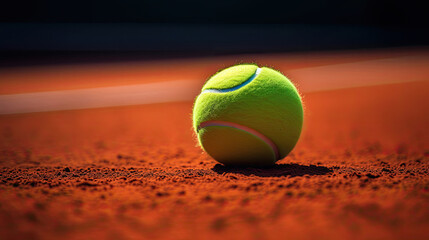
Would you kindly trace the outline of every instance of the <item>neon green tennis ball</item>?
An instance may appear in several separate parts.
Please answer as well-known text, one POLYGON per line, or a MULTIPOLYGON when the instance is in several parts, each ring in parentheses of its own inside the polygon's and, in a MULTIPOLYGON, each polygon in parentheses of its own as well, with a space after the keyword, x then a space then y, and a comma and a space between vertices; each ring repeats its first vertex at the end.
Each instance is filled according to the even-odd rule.
POLYGON ((195 100, 193 111, 193 126, 201 146, 209 155, 219 162, 228 165, 239 165, 258 166, 271 165, 288 155, 298 141, 301 132, 303 121, 303 109, 300 96, 293 84, 280 72, 266 67, 260 68, 256 65, 244 64, 230 67, 215 74, 203 86, 201 94, 195 100))

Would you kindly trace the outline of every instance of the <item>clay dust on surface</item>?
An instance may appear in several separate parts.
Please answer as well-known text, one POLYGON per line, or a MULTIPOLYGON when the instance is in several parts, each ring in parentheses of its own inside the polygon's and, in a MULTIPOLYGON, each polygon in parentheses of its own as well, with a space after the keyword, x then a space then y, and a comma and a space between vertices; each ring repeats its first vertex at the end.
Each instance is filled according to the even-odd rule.
POLYGON ((304 131, 297 146, 290 155, 271 168, 265 169, 243 168, 231 168, 218 164, 200 150, 196 143, 192 130, 191 118, 192 102, 184 102, 26 114, 4 115, 0 117, 0 239, 429 239, 429 151, 427 101, 428 81, 308 93, 304 93, 305 113, 304 131))

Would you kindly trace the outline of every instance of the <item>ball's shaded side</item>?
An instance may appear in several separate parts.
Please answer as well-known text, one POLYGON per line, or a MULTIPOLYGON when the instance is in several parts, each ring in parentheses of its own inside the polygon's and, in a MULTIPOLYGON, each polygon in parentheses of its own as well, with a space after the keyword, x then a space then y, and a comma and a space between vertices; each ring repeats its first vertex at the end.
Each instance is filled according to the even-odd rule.
POLYGON ((200 95, 196 98, 193 111, 193 126, 197 134, 200 145, 213 158, 221 163, 229 165, 244 165, 257 166, 270 165, 283 158, 291 151, 299 139, 303 122, 303 109, 301 99, 295 87, 284 75, 277 71, 266 67, 260 68, 256 65, 244 64, 230 67, 217 73, 209 79, 203 87, 200 95))

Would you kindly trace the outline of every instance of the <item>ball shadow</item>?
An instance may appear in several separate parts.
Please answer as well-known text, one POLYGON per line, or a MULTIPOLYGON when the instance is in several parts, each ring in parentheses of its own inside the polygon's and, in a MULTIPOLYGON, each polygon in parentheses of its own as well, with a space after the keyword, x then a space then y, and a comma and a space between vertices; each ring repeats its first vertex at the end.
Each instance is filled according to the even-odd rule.
POLYGON ((228 166, 217 164, 211 169, 215 172, 219 174, 228 173, 235 173, 244 175, 248 176, 253 175, 261 177, 278 177, 285 176, 294 177, 308 175, 324 175, 332 172, 332 170, 326 167, 322 166, 309 165, 309 166, 302 165, 296 164, 277 164, 273 166, 269 167, 260 168, 254 167, 244 167, 228 166))

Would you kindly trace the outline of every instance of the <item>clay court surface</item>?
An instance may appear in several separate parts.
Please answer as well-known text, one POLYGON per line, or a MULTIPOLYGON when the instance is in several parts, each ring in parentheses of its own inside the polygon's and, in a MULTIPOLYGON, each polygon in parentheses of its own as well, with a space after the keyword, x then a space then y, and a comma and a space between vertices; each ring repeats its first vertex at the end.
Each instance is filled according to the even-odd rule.
MULTIPOLYGON (((0 97, 27 93, 71 90, 92 89, 168 82, 169 91, 159 93, 170 96, 156 103, 55 111, 48 111, 34 99, 34 108, 41 111, 0 115, 0 239, 290 239, 429 239, 429 52, 425 50, 410 50, 262 55, 144 62, 62 65, 0 69, 0 97), (239 62, 253 62, 278 68, 298 84, 305 106, 304 130, 296 148, 275 166, 267 169, 243 168, 230 168, 216 163, 197 146, 191 123, 192 101, 205 80, 218 69, 239 62), (186 95, 174 95, 188 85, 186 95)), ((1 102, 2 109, 15 102, 1 102)))

